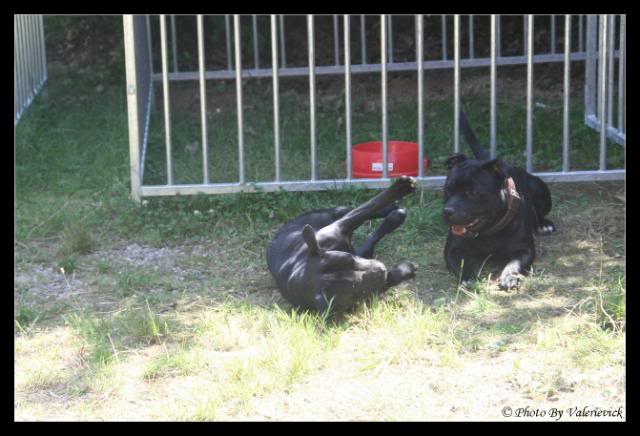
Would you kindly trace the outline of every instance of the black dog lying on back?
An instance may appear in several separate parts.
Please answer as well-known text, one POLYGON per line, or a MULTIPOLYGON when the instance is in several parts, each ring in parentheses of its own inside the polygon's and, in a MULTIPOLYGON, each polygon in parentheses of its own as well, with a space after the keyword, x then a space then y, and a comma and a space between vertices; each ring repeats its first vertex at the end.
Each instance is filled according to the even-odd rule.
POLYGON ((380 239, 400 226, 405 221, 406 211, 397 207, 397 201, 415 190, 415 182, 412 178, 403 176, 387 189, 357 208, 341 207, 311 211, 301 215, 284 225, 278 232, 267 248, 267 261, 269 269, 283 295, 292 305, 305 309, 313 309, 323 312, 330 308, 339 311, 350 309, 360 298, 383 291, 415 276, 416 267, 413 263, 405 261, 388 271, 383 263, 372 259, 374 246, 380 239), (353 231, 366 221, 376 218, 385 218, 382 223, 357 250, 352 247, 351 239, 353 231))
POLYGON ((448 268, 465 282, 471 279, 478 264, 490 256, 494 259, 502 259, 508 262, 500 275, 499 284, 503 290, 518 286, 520 275, 527 272, 535 258, 534 232, 542 236, 556 231, 553 223, 544 217, 551 211, 551 197, 547 185, 539 178, 530 174, 499 159, 489 159, 471 128, 464 113, 460 111, 460 124, 466 141, 472 150, 476 160, 470 159, 460 153, 447 159, 448 172, 444 190, 444 203, 443 218, 450 227, 445 248, 445 258, 448 268))

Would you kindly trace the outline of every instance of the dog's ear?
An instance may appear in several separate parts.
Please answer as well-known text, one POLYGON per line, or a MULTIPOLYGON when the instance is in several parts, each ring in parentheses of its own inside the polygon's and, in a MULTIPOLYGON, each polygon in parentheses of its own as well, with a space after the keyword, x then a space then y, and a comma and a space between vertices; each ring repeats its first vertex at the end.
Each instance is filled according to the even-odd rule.
POLYGON ((455 154, 447 159, 445 163, 448 170, 449 170, 461 163, 467 160, 466 156, 462 154, 455 154))
POLYGON ((314 229, 308 224, 304 226, 302 232, 302 236, 309 249, 309 253, 312 255, 317 255, 321 253, 321 250, 318 243, 314 229))
POLYGON ((488 161, 482 164, 482 167, 487 170, 495 176, 501 179, 505 179, 507 172, 507 168, 505 163, 499 159, 496 158, 488 161))

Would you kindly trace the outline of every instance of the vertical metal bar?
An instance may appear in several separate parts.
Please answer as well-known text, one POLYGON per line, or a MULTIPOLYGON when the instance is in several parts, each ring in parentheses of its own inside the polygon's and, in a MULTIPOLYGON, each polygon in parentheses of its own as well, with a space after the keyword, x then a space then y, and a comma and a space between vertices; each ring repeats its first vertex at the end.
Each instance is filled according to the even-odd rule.
POLYGON ((127 104, 129 135, 130 175, 131 177, 131 196, 134 201, 139 202, 140 198, 141 175, 140 168, 140 135, 138 115, 138 103, 136 84, 137 84, 136 57, 136 50, 134 38, 134 23, 132 15, 123 15, 123 33, 125 57, 126 80, 127 86, 127 104))
POLYGON ((495 159, 496 153, 496 118, 497 96, 497 42, 496 15, 491 15, 491 61, 490 74, 491 88, 490 117, 490 157, 495 159))
POLYGON ((606 168, 606 140, 607 136, 606 121, 606 84, 607 68, 608 30, 608 16, 603 13, 600 17, 600 30, 599 35, 600 39, 599 62, 599 98, 598 102, 599 108, 600 140, 600 171, 604 171, 606 168))
POLYGON ((14 85, 15 89, 14 100, 14 104, 16 108, 15 118, 16 122, 21 112, 23 98, 21 84, 22 86, 21 72, 22 74, 21 61, 21 46, 19 40, 19 17, 16 13, 14 16, 14 69, 15 73, 14 78, 14 85))
POLYGON ((344 54, 345 76, 345 116, 346 138, 346 173, 348 181, 352 179, 352 149, 351 138, 352 134, 351 115, 351 61, 350 38, 350 16, 346 13, 344 16, 344 54))
POLYGON ((578 48, 579 52, 584 52, 584 38, 583 31, 584 23, 583 25, 584 20, 584 16, 582 15, 578 15, 579 20, 578 21, 579 26, 578 27, 578 34, 579 46, 578 48))
POLYGON ((469 48, 470 58, 474 58, 475 56, 474 41, 474 17, 473 15, 469 15, 469 48))
POLYGON ((500 15, 496 15, 496 31, 495 29, 497 43, 496 46, 496 58, 500 58, 502 56, 501 53, 501 17, 500 15))
POLYGON ((563 172, 569 172, 569 156, 570 138, 569 126, 570 102, 570 65, 571 43, 571 15, 567 14, 565 17, 565 34, 564 67, 564 90, 563 113, 563 172))
POLYGON ((333 22, 334 44, 334 52, 335 66, 339 65, 340 56, 339 47, 339 28, 338 17, 335 13, 333 16, 333 22))
POLYGON ((459 154, 460 150, 459 114, 460 110, 460 15, 454 15, 454 152, 459 154))
POLYGON ((585 70, 585 123, 591 117, 596 115, 596 108, 597 104, 596 99, 597 89, 597 73, 596 68, 598 35, 597 16, 593 15, 587 15, 586 49, 585 70))
MULTIPOLYGON (((43 16, 39 15, 40 24, 39 27, 39 35, 41 50, 41 60, 43 71, 43 80, 47 80, 48 76, 47 72, 46 55, 46 49, 44 35, 44 31, 43 16)), ((45 98, 46 96, 46 87, 45 89, 45 98)))
POLYGON ((272 14, 270 18, 271 20, 271 35, 272 57, 273 95, 274 121, 274 145, 275 149, 274 153, 275 169, 275 181, 279 183, 281 179, 280 170, 280 146, 279 115, 279 89, 278 66, 278 49, 276 15, 272 14))
POLYGON ((392 20, 392 16, 390 13, 388 16, 387 14, 388 25, 388 29, 387 33, 388 37, 388 61, 389 63, 393 63, 393 41, 392 20))
POLYGON ((174 72, 178 72, 178 64, 177 53, 178 55, 177 46, 177 39, 176 28, 175 15, 171 15, 171 21, 172 43, 172 52, 173 70, 174 72))
POLYGON ((609 15, 609 22, 608 27, 609 31, 608 38, 608 74, 607 79, 608 83, 607 100, 607 119, 606 123, 608 128, 613 126, 613 109, 614 73, 614 62, 615 34, 615 15, 609 15))
POLYGON ((532 153, 533 143, 533 54, 534 50, 533 41, 533 15, 526 15, 527 25, 527 104, 527 128, 526 153, 526 168, 529 173, 533 171, 532 153))
POLYGON ((32 14, 26 14, 25 17, 26 30, 27 46, 27 55, 29 75, 29 86, 33 95, 32 100, 35 96, 36 80, 37 80, 36 73, 35 64, 33 36, 33 31, 32 14))
POLYGON ((253 35, 252 33, 253 41, 254 61, 255 69, 259 69, 259 57, 258 36, 257 21, 257 17, 254 13, 254 15, 252 15, 252 27, 253 35))
POLYGON ((20 15, 15 15, 14 18, 15 29, 14 34, 14 41, 16 49, 17 55, 17 59, 16 59, 18 74, 17 73, 18 90, 19 110, 19 114, 21 114, 25 99, 24 84, 24 80, 23 75, 24 71, 23 62, 23 48, 21 38, 22 29, 21 26, 21 19, 20 15))
POLYGON ((365 15, 361 15, 360 18, 361 41, 361 50, 362 64, 366 64, 366 58, 367 60, 366 51, 366 45, 365 24, 365 15))
POLYGON ((242 81, 241 45, 240 32, 240 16, 236 14, 234 16, 234 32, 235 54, 236 91, 237 95, 237 110, 238 132, 238 154, 239 176, 239 184, 245 184, 244 164, 244 146, 243 123, 242 81))
POLYGON ((280 36, 280 45, 281 63, 281 67, 284 68, 286 67, 286 62, 285 39, 284 16, 280 14, 279 18, 280 36))
POLYGON ((230 27, 229 16, 227 13, 225 16, 225 25, 226 43, 227 51, 226 49, 228 70, 232 70, 232 51, 231 44, 230 27))
POLYGON ((556 18, 554 14, 552 14, 551 17, 551 42, 550 40, 551 48, 551 53, 555 54, 556 52, 556 18))
POLYGON ((316 129, 315 96, 315 58, 314 35, 314 19, 313 15, 307 15, 307 22, 308 48, 309 77, 310 95, 310 124, 311 146, 311 180, 316 181, 316 129))
POLYGON ((151 75, 153 75, 153 66, 152 53, 151 32, 150 30, 151 26, 151 22, 150 17, 147 13, 146 18, 146 28, 149 58, 149 70, 151 75))
POLYGON ((528 27, 528 17, 527 15, 523 15, 523 52, 526 56, 528 44, 527 45, 528 27))
POLYGON ((424 123, 423 100, 423 95, 424 91, 423 87, 424 75, 424 54, 423 15, 416 15, 416 42, 418 74, 418 82, 417 91, 418 95, 417 99, 418 103, 418 148, 419 152, 418 159, 418 177, 424 177, 424 167, 423 163, 424 159, 424 123))
POLYGON ((441 19, 442 35, 442 57, 443 61, 448 59, 447 54, 447 36, 446 15, 442 15, 441 19))
POLYGON ((162 68, 163 95, 164 105, 165 137, 167 172, 167 185, 173 185, 173 173, 171 153, 172 144, 171 143, 171 124, 170 117, 169 94, 168 68, 167 63, 167 40, 165 15, 160 15, 160 28, 161 46, 162 68))
POLYGON ((205 63, 203 24, 203 15, 197 15, 198 50, 199 66, 199 77, 200 91, 201 113, 202 143, 203 169, 203 184, 209 184, 208 159, 208 142, 207 129, 206 96, 205 63))
POLYGON ((621 132, 625 132, 624 118, 623 113, 623 103, 625 99, 626 81, 625 60, 626 62, 626 15, 622 14, 620 24, 619 61, 618 90, 618 128, 621 132))
POLYGON ((388 178, 388 130, 387 107, 387 22, 386 17, 383 13, 380 18, 381 34, 380 33, 381 49, 381 82, 382 104, 382 143, 383 165, 383 178, 388 178))
POLYGON ((22 38, 23 54, 24 76, 24 83, 26 98, 25 104, 28 106, 30 104, 32 95, 30 86, 30 77, 28 51, 29 51, 28 42, 27 36, 28 30, 26 23, 26 14, 21 16, 22 24, 22 32, 21 36, 22 38))
POLYGON ((25 60, 26 86, 28 94, 28 101, 30 101, 32 97, 32 74, 31 69, 30 48, 29 33, 28 18, 28 14, 22 15, 23 23, 23 33, 22 33, 24 40, 24 54, 25 60))

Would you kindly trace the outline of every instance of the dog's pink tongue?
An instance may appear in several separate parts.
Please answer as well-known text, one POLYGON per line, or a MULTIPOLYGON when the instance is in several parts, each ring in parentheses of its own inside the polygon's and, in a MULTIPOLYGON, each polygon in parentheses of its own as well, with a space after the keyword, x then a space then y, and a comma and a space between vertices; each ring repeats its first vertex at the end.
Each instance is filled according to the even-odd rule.
POLYGON ((461 236, 465 234, 466 233, 466 229, 464 225, 452 225, 451 228, 452 232, 456 235, 461 236))

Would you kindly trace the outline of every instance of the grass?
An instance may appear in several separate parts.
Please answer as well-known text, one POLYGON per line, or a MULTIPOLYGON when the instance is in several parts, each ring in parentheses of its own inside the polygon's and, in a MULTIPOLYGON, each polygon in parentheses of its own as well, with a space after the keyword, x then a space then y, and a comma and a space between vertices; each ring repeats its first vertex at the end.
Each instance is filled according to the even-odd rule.
MULTIPOLYGON (((441 219, 441 191, 426 188, 402 201, 409 214, 405 225, 378 244, 377 256, 389 266, 408 258, 420 265, 416 278, 338 318, 295 311, 280 297, 265 266, 264 247, 280 225, 303 211, 334 205, 358 205, 376 192, 352 188, 320 192, 284 192, 148 199, 139 206, 129 200, 126 100, 121 81, 90 74, 79 75, 55 63, 50 70, 49 99, 38 98, 16 128, 15 284, 14 288, 16 419, 21 420, 445 420, 500 420, 504 405, 618 407, 624 403, 626 293, 624 201, 618 199, 622 183, 552 184, 554 206, 551 216, 560 231, 554 236, 536 239, 537 261, 518 291, 498 291, 499 264, 487 263, 476 282, 463 285, 445 269, 442 253, 446 228, 441 219)), ((245 86, 246 173, 249 180, 268 180, 273 176, 271 95, 267 84, 250 81, 245 86)), ((284 179, 308 177, 308 112, 305 81, 282 81, 282 158, 284 179)), ((318 80, 318 169, 321 177, 343 177, 344 108, 339 83, 323 78, 318 80)), ((209 84, 211 174, 216 181, 232 180, 236 173, 233 84, 209 84)), ((199 140, 198 105, 187 101, 190 85, 171 85, 177 181, 200 181, 199 140)), ((436 90, 448 89, 450 78, 430 73, 427 80, 426 139, 431 174, 442 173, 444 160, 452 148, 450 100, 436 90)), ((534 160, 541 170, 559 170, 561 135, 556 83, 535 88, 542 106, 535 109, 534 160)), ((515 163, 523 164, 524 112, 521 93, 506 77, 499 96, 498 151, 515 163)), ((354 77, 354 143, 374 139, 379 135, 378 84, 369 77, 354 77)), ((415 96, 401 94, 409 77, 394 74, 390 91, 390 137, 415 141, 415 96)), ((577 169, 592 168, 598 160, 598 134, 583 126, 579 92, 571 109, 572 166, 577 169)), ((463 80, 479 86, 464 94, 464 107, 482 139, 487 142, 487 101, 482 74, 465 70, 463 80)), ((153 118, 146 182, 164 182, 162 117, 153 118)), ((624 165, 624 149, 610 143, 608 156, 610 167, 624 165)), ((361 227, 353 237, 357 245, 376 223, 361 227)), ((540 81, 556 73, 540 68, 540 81)))

